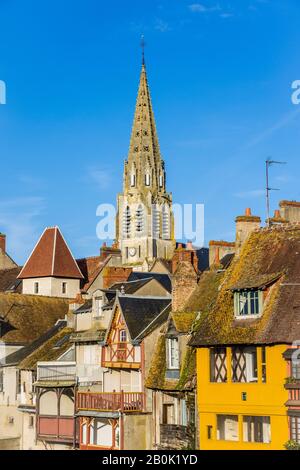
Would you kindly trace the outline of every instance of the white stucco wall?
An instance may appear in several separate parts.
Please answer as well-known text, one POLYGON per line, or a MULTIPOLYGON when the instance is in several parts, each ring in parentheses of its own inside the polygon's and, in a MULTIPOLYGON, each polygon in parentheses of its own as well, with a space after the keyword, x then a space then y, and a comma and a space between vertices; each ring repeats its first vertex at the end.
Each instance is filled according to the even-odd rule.
POLYGON ((22 290, 23 294, 39 295, 45 296, 65 298, 75 298, 80 290, 80 281, 77 279, 71 279, 61 278, 47 277, 45 278, 39 278, 23 279, 23 285, 22 290), (62 285, 64 282, 67 284, 67 288, 66 293, 62 293, 62 285), (39 293, 35 294, 35 283, 39 283, 39 293))

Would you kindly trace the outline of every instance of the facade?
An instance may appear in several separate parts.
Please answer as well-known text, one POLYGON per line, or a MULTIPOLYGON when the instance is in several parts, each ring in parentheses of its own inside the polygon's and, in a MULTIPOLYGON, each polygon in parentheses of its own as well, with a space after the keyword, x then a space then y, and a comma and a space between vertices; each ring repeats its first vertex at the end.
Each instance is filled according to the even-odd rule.
POLYGON ((149 265, 155 258, 171 259, 174 248, 174 222, 172 210, 172 195, 166 191, 166 175, 164 162, 161 156, 153 111, 148 84, 145 64, 143 63, 142 68, 128 157, 125 162, 123 182, 123 193, 118 196, 117 235, 117 241, 122 253, 122 264, 138 265, 142 267, 145 259, 149 265))
POLYGON ((152 395, 145 390, 144 383, 144 378, 149 368, 151 356, 159 328, 166 319, 171 301, 167 296, 159 297, 128 295, 119 293, 116 298, 110 322, 101 345, 101 377, 102 383, 98 385, 102 390, 89 387, 88 391, 79 389, 77 393, 76 411, 79 418, 80 434, 79 440, 81 449, 109 449, 113 450, 126 449, 151 449, 152 427, 152 395))
POLYGON ((46 228, 17 278, 22 280, 22 294, 40 295, 52 297, 75 298, 80 290, 80 281, 84 278, 60 231, 58 227, 46 228))
MULTIPOLYGON (((190 344, 197 348, 197 385, 200 432, 200 449, 283 449, 289 440, 299 442, 297 431, 297 379, 291 365, 287 367, 291 357, 289 352, 299 335, 298 316, 299 282, 300 265, 297 255, 300 245, 300 228, 298 224, 273 224, 270 228, 260 229, 256 228, 248 233, 224 276, 215 304, 200 320, 190 344)), ((249 230, 249 214, 245 219, 245 231, 249 230)), ((238 217, 238 226, 241 231, 242 219, 238 217)), ((254 225, 258 222, 253 220, 254 225)))

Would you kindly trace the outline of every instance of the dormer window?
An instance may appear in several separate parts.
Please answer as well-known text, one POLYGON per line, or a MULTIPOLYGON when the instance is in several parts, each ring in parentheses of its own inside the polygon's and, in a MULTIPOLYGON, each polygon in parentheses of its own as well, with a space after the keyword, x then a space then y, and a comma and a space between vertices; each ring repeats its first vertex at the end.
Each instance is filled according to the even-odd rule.
POLYGON ((242 318, 257 317, 262 314, 263 300, 263 294, 261 290, 243 290, 234 293, 234 302, 235 318, 242 318))
POLYGON ((96 297, 94 300, 94 316, 95 318, 99 318, 103 316, 102 307, 102 297, 96 297))
POLYGON ((178 338, 168 338, 167 341, 167 365, 168 369, 172 369, 179 370, 179 347, 178 338))

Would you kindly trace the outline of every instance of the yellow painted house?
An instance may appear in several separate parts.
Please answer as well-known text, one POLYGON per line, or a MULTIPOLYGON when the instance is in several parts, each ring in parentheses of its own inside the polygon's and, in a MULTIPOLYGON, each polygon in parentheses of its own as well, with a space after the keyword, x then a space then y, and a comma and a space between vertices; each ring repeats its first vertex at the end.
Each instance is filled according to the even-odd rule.
POLYGON ((196 348, 197 386, 197 395, 199 426, 199 447, 204 450, 271 450, 284 449, 288 441, 298 447, 300 442, 300 367, 291 367, 291 351, 295 351, 295 341, 300 338, 300 226, 295 224, 283 224, 253 231, 243 244, 241 251, 236 254, 222 281, 216 302, 206 311, 201 313, 200 319, 190 344, 196 348))

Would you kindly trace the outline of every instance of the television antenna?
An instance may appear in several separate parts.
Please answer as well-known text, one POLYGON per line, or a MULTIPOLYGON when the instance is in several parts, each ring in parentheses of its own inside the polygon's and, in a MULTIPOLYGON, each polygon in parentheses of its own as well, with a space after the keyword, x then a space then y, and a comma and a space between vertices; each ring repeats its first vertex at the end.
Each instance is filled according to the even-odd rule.
POLYGON ((267 220, 267 225, 270 226, 270 192, 273 191, 279 191, 279 189, 270 187, 269 182, 269 169, 271 165, 276 164, 286 164, 287 162, 273 160, 269 157, 266 161, 266 200, 267 220))

